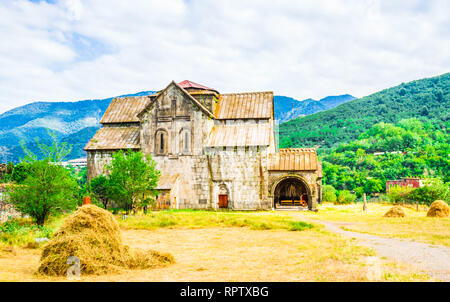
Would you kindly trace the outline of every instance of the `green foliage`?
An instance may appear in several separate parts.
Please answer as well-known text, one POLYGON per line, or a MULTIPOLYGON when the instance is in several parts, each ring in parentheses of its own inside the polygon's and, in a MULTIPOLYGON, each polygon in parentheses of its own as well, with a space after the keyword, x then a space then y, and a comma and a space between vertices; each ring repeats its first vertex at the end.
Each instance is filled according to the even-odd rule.
POLYGON ((423 182, 425 182, 423 187, 416 188, 409 194, 408 198, 419 202, 424 204, 429 205, 436 200, 443 200, 449 203, 450 201, 450 186, 448 183, 444 183, 439 179, 428 179, 423 182))
POLYGON ((122 150, 113 154, 113 159, 110 165, 105 166, 105 169, 110 171, 109 176, 109 186, 108 195, 118 204, 128 212, 130 210, 136 207, 143 207, 149 204, 151 200, 150 197, 156 195, 156 188, 160 175, 160 171, 156 170, 156 162, 153 161, 150 154, 145 158, 141 151, 137 152, 129 150, 125 154, 122 150))
POLYGON ((36 156, 24 146, 24 150, 27 155, 23 162, 26 162, 23 178, 19 185, 9 187, 8 192, 10 200, 21 213, 30 215, 35 220, 38 225, 43 225, 49 216, 58 212, 75 208, 77 187, 77 183, 71 176, 69 171, 62 166, 58 164, 70 150, 65 144, 59 144, 53 135, 54 141, 50 147, 39 143, 39 147, 46 156, 45 158, 38 161, 36 156))
POLYGON ((362 133, 357 140, 343 144, 326 152, 322 152, 321 158, 323 162, 324 176, 323 182, 332 186, 339 190, 355 190, 359 198, 361 191, 361 187, 366 194, 384 192, 386 180, 398 179, 402 177, 423 177, 432 176, 436 178, 440 178, 445 182, 450 181, 450 143, 450 136, 448 132, 436 129, 428 123, 424 123, 416 118, 403 120, 396 124, 382 123, 376 124, 367 131, 362 133))
MULTIPOLYGON (((347 102, 329 110, 291 120, 280 125, 280 135, 282 147, 312 147, 317 146, 322 149, 327 150, 338 147, 339 143, 349 143, 357 138, 362 133, 368 130, 374 125, 381 122, 393 124, 398 123, 403 119, 416 118, 423 123, 429 123, 436 129, 448 129, 450 110, 450 72, 436 77, 418 80, 387 89, 359 99, 347 102)), ((399 143, 405 143, 400 134, 391 133, 390 148, 395 149, 399 143)), ((410 129, 408 131, 415 132, 410 129)))
POLYGON ((323 185, 322 190, 322 197, 323 201, 330 202, 336 202, 337 198, 336 194, 336 190, 333 186, 329 185, 323 185))
POLYGON ((38 225, 43 225, 49 215, 64 210, 73 209, 75 206, 75 196, 77 189, 76 181, 71 178, 69 172, 63 167, 58 165, 52 164, 47 160, 40 160, 30 163, 30 171, 28 175, 21 185, 10 187, 9 192, 10 200, 21 213, 27 214, 34 218, 38 225))
POLYGON ((15 219, 11 219, 0 225, 0 244, 8 245, 9 246, 13 245, 24 246, 27 244, 32 244, 35 242, 35 238, 49 238, 52 236, 54 229, 47 226, 36 225, 31 223, 24 219, 17 218, 15 219))
POLYGON ((83 197, 87 196, 88 192, 87 183, 87 169, 88 168, 84 167, 79 170, 77 170, 71 165, 65 168, 70 172, 71 177, 77 182, 77 190, 76 194, 77 204, 81 206, 83 197))
POLYGON ((14 168, 14 164, 11 162, 10 161, 7 165, 7 169, 6 173, 9 175, 11 175, 13 172, 14 168))
POLYGON ((109 179, 104 175, 99 175, 91 180, 89 184, 91 193, 92 193, 97 200, 103 205, 104 209, 108 209, 107 208, 110 198, 109 199, 110 191, 109 193, 110 188, 109 179))
POLYGON ((301 221, 293 221, 295 222, 290 222, 291 225, 289 229, 291 231, 302 231, 306 229, 310 229, 315 227, 311 224, 301 221))
POLYGON ((356 199, 356 195, 351 193, 347 190, 342 190, 341 192, 340 190, 336 203, 341 204, 348 204, 354 202, 356 199))
POLYGON ((414 189, 411 187, 392 186, 394 187, 391 187, 389 191, 390 191, 387 195, 389 199, 390 202, 396 203, 400 203, 404 202, 408 199, 409 199, 411 193, 414 189))
POLYGON ((21 162, 15 166, 12 174, 11 181, 12 181, 19 184, 23 182, 29 173, 30 167, 29 163, 23 162, 21 162))

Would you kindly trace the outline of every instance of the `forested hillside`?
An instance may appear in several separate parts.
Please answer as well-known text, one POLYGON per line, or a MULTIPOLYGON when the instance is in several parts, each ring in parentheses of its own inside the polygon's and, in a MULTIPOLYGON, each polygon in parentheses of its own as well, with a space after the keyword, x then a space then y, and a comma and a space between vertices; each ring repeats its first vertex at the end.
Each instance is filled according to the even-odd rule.
POLYGON ((351 142, 339 145, 336 149, 322 156, 324 174, 323 182, 338 189, 355 190, 358 194, 364 193, 385 192, 385 181, 407 177, 428 177, 439 178, 446 182, 450 182, 450 136, 448 132, 437 128, 431 123, 423 123, 417 118, 403 120, 396 124, 384 123, 379 123, 359 135, 358 139, 351 142))
POLYGON ((439 76, 413 81, 380 91, 371 95, 342 104, 333 109, 302 117, 280 124, 280 147, 312 147, 316 146, 322 149, 336 147, 341 143, 349 142, 358 138, 361 133, 369 129, 378 122, 395 123, 407 118, 418 118, 423 122, 432 124, 436 128, 445 132, 450 118, 450 72, 439 76))

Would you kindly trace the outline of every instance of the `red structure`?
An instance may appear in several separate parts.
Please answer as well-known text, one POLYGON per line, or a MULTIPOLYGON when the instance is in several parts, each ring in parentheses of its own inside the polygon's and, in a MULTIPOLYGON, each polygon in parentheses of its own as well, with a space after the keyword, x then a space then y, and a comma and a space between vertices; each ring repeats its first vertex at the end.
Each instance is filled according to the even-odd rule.
POLYGON ((402 178, 399 180, 390 180, 386 181, 386 193, 388 193, 390 192, 390 188, 395 186, 406 187, 418 188, 423 186, 422 180, 419 178, 402 178))
POLYGON ((91 203, 91 198, 89 197, 83 197, 83 205, 87 205, 91 203))

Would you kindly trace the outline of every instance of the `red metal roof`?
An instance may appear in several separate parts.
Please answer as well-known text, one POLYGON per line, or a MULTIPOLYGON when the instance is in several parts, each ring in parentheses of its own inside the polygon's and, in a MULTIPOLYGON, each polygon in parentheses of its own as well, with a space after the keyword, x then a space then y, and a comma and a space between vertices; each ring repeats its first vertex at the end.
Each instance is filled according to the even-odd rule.
POLYGON ((188 80, 186 80, 179 83, 177 84, 180 86, 184 89, 191 88, 201 89, 205 90, 209 90, 217 92, 217 90, 204 86, 200 84, 198 84, 188 80))

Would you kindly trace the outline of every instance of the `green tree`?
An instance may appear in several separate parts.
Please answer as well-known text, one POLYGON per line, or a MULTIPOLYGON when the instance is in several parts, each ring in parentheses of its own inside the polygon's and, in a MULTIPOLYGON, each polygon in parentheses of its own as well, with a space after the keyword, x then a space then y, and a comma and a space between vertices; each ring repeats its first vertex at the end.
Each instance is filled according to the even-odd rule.
POLYGON ((50 215, 65 210, 73 209, 76 205, 76 201, 75 197, 77 189, 77 183, 71 176, 69 171, 62 166, 58 164, 63 158, 61 155, 67 155, 70 151, 65 144, 60 145, 53 136, 54 141, 52 146, 48 146, 39 144, 40 149, 46 157, 38 161, 37 157, 24 147, 24 151, 28 154, 24 161, 27 162, 24 179, 19 185, 11 186, 8 190, 10 200, 21 213, 30 215, 35 220, 38 225, 43 225, 50 215), (55 159, 59 159, 59 162, 55 162, 55 159))
POLYGON ((22 183, 25 179, 29 173, 30 167, 29 163, 25 162, 20 162, 15 166, 12 174, 11 181, 15 182, 16 183, 22 183))
POLYGON ((336 202, 337 198, 336 194, 336 190, 333 186, 329 185, 324 185, 322 188, 322 197, 323 201, 332 202, 336 202))
POLYGON ((110 165, 106 165, 105 169, 110 171, 109 176, 110 195, 112 199, 123 206, 127 212, 135 208, 148 205, 150 201, 150 196, 156 195, 156 188, 160 175, 160 171, 156 170, 156 162, 152 160, 150 153, 145 158, 142 152, 136 152, 129 150, 126 153, 119 151, 113 154, 113 159, 110 165))
POLYGON ((368 179, 364 186, 364 192, 367 193, 377 193, 382 191, 383 189, 383 184, 381 180, 371 178, 373 179, 368 179))
POLYGON ((7 165, 7 169, 6 173, 9 175, 11 175, 13 172, 14 168, 14 164, 11 162, 10 161, 7 165))
POLYGON ((96 199, 101 202, 105 210, 107 208, 110 199, 109 196, 110 194, 109 189, 110 191, 109 179, 104 175, 102 174, 92 179, 89 184, 90 188, 90 190, 96 199))

